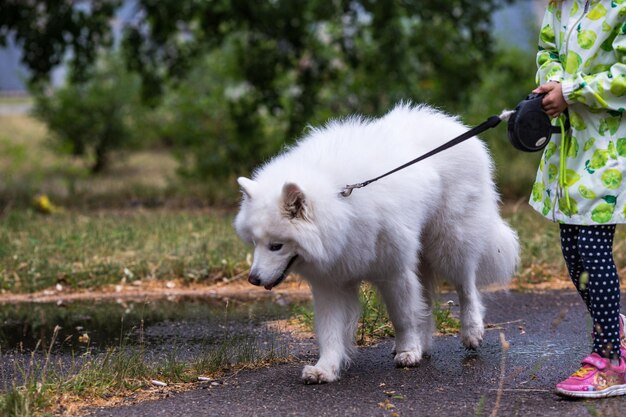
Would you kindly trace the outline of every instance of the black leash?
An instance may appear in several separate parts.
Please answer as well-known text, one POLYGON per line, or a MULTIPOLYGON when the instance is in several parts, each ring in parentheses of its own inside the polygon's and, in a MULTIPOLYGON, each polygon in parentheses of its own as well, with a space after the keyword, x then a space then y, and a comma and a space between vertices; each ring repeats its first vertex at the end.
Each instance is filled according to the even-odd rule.
POLYGON ((454 146, 483 132, 498 125, 503 119, 508 119, 512 112, 503 112, 503 114, 499 116, 492 116, 482 123, 459 136, 428 152, 392 170, 377 177, 364 182, 350 185, 346 185, 340 193, 344 197, 349 197, 354 189, 361 188, 416 163, 454 146))

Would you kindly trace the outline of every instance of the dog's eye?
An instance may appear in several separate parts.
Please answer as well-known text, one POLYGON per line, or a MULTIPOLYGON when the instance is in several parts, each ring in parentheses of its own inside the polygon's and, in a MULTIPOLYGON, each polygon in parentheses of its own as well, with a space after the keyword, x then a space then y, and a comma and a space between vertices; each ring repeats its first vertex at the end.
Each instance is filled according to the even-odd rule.
POLYGON ((279 251, 283 246, 284 245, 279 243, 269 244, 269 250, 272 251, 279 251))

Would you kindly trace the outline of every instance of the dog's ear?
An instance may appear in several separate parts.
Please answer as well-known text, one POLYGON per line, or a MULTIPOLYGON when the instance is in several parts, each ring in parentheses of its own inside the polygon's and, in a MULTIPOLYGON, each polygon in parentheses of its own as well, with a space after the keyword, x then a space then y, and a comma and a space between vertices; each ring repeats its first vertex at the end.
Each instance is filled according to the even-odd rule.
POLYGON ((305 196, 302 190, 294 183, 285 183, 282 190, 283 202, 283 212, 285 216, 291 219, 297 218, 301 219, 305 219, 307 213, 305 196))
POLYGON ((253 195, 257 187, 257 183, 256 182, 245 177, 239 177, 237 180, 238 184, 240 185, 241 189, 245 194, 248 198, 252 198, 253 195))

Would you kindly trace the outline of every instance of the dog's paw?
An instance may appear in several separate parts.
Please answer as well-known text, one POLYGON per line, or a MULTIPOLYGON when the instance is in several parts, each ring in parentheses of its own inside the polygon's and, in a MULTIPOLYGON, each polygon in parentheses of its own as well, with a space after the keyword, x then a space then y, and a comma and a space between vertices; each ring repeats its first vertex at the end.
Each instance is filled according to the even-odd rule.
POLYGON ((474 350, 478 348, 482 344, 484 332, 484 330, 481 326, 480 328, 473 328, 461 331, 461 339, 464 346, 468 349, 474 350))
POLYGON ((339 376, 337 372, 330 371, 326 369, 316 366, 308 365, 303 368, 302 375, 302 379, 305 384, 316 384, 327 383, 335 381, 339 379, 339 376))
POLYGON ((422 357, 421 352, 415 351, 407 351, 401 352, 396 354, 394 360, 397 367, 414 367, 418 365, 422 357))

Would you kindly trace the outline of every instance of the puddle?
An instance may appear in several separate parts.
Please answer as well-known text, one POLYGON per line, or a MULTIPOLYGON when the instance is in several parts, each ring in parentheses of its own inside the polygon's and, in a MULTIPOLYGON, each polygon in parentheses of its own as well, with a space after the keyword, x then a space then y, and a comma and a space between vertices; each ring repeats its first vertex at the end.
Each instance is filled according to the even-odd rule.
POLYGON ((289 356, 292 339, 290 334, 267 324, 267 322, 292 317, 296 304, 280 304, 272 300, 240 301, 187 297, 174 300, 155 300, 136 302, 98 302, 78 301, 65 304, 48 303, 0 304, 0 391, 34 381, 52 380, 63 381, 84 370, 87 376, 92 368, 108 367, 110 377, 123 380, 128 372, 143 372, 143 378, 159 375, 175 381, 180 379, 183 372, 203 374, 223 370, 240 363, 255 363, 289 356))
POLYGON ((59 353, 65 352, 74 354, 88 351, 102 351, 110 347, 126 346, 140 344, 150 349, 170 349, 174 346, 206 345, 238 333, 262 332, 264 327, 258 325, 264 321, 288 317, 294 307, 287 305, 280 305, 272 301, 245 302, 225 301, 203 298, 186 298, 173 301, 161 300, 141 302, 74 302, 66 304, 45 303, 0 305, 0 346, 3 352, 27 352, 35 350, 48 350, 53 342, 52 351, 59 353), (54 338, 54 331, 56 326, 60 326, 54 338))

